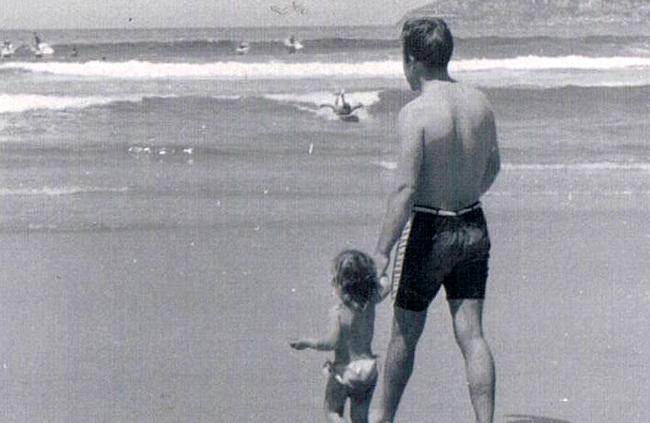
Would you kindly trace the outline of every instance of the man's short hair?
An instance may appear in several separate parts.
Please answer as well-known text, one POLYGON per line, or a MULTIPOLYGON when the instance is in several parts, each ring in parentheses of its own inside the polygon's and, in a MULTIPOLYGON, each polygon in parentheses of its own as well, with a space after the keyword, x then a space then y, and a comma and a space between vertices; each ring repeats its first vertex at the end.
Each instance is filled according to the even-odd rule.
POLYGON ((403 51, 406 59, 413 58, 422 63, 429 68, 446 68, 451 58, 453 50, 453 37, 446 23, 441 19, 433 17, 410 18, 404 23, 401 36, 403 44, 403 51))

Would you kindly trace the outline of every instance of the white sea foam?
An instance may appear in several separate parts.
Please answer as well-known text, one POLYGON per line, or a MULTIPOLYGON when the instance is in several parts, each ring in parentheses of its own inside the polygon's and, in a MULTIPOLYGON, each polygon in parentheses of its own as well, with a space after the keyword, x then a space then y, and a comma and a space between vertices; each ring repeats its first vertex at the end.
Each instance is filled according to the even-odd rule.
POLYGON ((650 163, 636 162, 595 162, 591 163, 568 163, 564 164, 560 163, 538 164, 505 164, 501 167, 506 170, 540 171, 553 170, 580 171, 650 171, 650 163))
POLYGON ((54 187, 49 187, 45 186, 40 188, 0 188, 0 197, 9 196, 45 196, 52 197, 70 195, 89 193, 123 193, 128 191, 127 187, 114 188, 106 187, 90 187, 76 186, 54 187))
POLYGON ((518 70, 557 70, 561 69, 596 70, 607 70, 631 68, 646 68, 650 67, 650 57, 627 57, 623 56, 611 57, 590 57, 575 55, 552 57, 538 56, 530 55, 513 58, 499 59, 475 59, 463 60, 451 63, 451 69, 457 71, 481 71, 497 69, 518 70))
POLYGON ((525 192, 519 191, 489 191, 484 195, 487 197, 521 197, 522 195, 545 196, 561 196, 565 197, 582 196, 616 197, 621 196, 627 196, 650 195, 650 191, 646 190, 615 190, 611 191, 603 190, 576 190, 562 191, 546 190, 542 191, 530 190, 526 190, 525 192))
POLYGON ((218 100, 239 100, 243 97, 240 95, 214 95, 210 97, 218 100))
MULTIPOLYGON (((199 64, 193 63, 158 63, 133 60, 121 62, 91 61, 82 63, 58 62, 13 62, 0 64, 0 69, 16 69, 34 72, 77 77, 131 79, 158 79, 181 78, 214 79, 296 79, 329 77, 334 78, 403 78, 402 63, 396 60, 332 63, 334 62, 247 62, 229 61, 199 64)), ((452 71, 456 72, 498 70, 512 70, 521 71, 574 69, 581 70, 609 70, 639 68, 650 68, 650 57, 590 57, 575 55, 556 57, 532 56, 498 59, 471 59, 452 61, 450 65, 452 71)))
POLYGON ((19 113, 32 110, 53 110, 76 109, 104 105, 120 101, 141 101, 142 97, 127 96, 121 97, 99 96, 86 96, 82 97, 64 96, 34 95, 32 94, 0 94, 0 114, 5 113, 19 113))
MULTIPOLYGON (((596 162, 592 163, 568 163, 564 164, 560 163, 538 164, 533 163, 525 164, 509 164, 507 163, 502 165, 503 170, 510 171, 590 171, 650 171, 650 163, 626 162, 628 163, 604 162, 596 162)), ((395 170, 397 167, 397 163, 393 161, 380 161, 376 165, 388 170, 395 170)))
POLYGON ((231 61, 200 64, 188 63, 156 63, 132 60, 134 61, 116 62, 94 61, 82 63, 54 62, 41 63, 25 62, 16 62, 1 64, 0 69, 16 69, 40 73, 80 77, 130 79, 157 79, 180 78, 215 79, 286 79, 328 77, 348 77, 352 78, 379 77, 394 78, 401 72, 401 63, 395 62, 328 63, 315 62, 297 63, 275 62, 266 62, 260 63, 231 61))

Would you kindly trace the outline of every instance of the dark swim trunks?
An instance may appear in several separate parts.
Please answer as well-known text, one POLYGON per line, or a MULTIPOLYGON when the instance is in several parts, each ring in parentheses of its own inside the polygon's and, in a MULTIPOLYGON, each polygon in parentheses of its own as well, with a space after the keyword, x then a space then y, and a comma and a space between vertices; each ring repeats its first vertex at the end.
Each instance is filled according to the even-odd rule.
POLYGON ((404 229, 398 246, 393 273, 393 292, 395 296, 395 305, 407 310, 416 311, 426 310, 443 284, 448 300, 459 299, 484 299, 487 278, 490 243, 486 222, 479 203, 455 212, 444 211, 422 206, 415 206, 412 215, 404 229))

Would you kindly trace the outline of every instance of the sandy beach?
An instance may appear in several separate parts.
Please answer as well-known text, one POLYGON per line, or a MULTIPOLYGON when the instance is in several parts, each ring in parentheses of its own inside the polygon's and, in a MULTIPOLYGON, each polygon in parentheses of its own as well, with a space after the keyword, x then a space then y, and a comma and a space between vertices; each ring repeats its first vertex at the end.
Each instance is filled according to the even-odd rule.
MULTIPOLYGON (((381 213, 377 211, 364 224, 344 215, 338 223, 273 224, 207 228, 2 234, 2 263, 0 344, 2 348, 2 421, 95 422, 217 422, 244 421, 259 422, 320 421, 324 381, 319 369, 327 354, 290 351, 286 341, 297 334, 319 334, 332 301, 328 285, 329 259, 346 245, 370 250, 375 240, 381 213)), ((646 377, 649 333, 647 277, 650 233, 645 226, 647 199, 622 201, 599 210, 584 201, 576 207, 531 210, 505 205, 492 197, 485 200, 494 243, 485 319, 486 332, 496 358, 498 377, 496 422, 644 422, 650 415, 643 405, 650 392, 646 377)), ((407 389, 397 420, 405 423, 472 421, 461 358, 454 343, 445 301, 440 296, 429 311, 429 320, 416 359, 416 371, 407 389)), ((379 307, 375 351, 383 357, 388 337, 391 306, 386 302, 379 307)), ((379 211, 382 200, 373 199, 379 211)))

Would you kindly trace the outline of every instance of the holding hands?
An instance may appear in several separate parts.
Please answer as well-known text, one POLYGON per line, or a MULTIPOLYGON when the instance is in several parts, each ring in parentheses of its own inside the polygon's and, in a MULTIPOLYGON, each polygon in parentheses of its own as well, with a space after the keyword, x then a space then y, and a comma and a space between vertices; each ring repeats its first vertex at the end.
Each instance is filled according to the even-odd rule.
POLYGON ((386 297, 390 292, 392 287, 390 279, 387 274, 389 263, 389 256, 381 253, 376 253, 373 258, 377 269, 379 281, 379 295, 382 299, 386 297))

